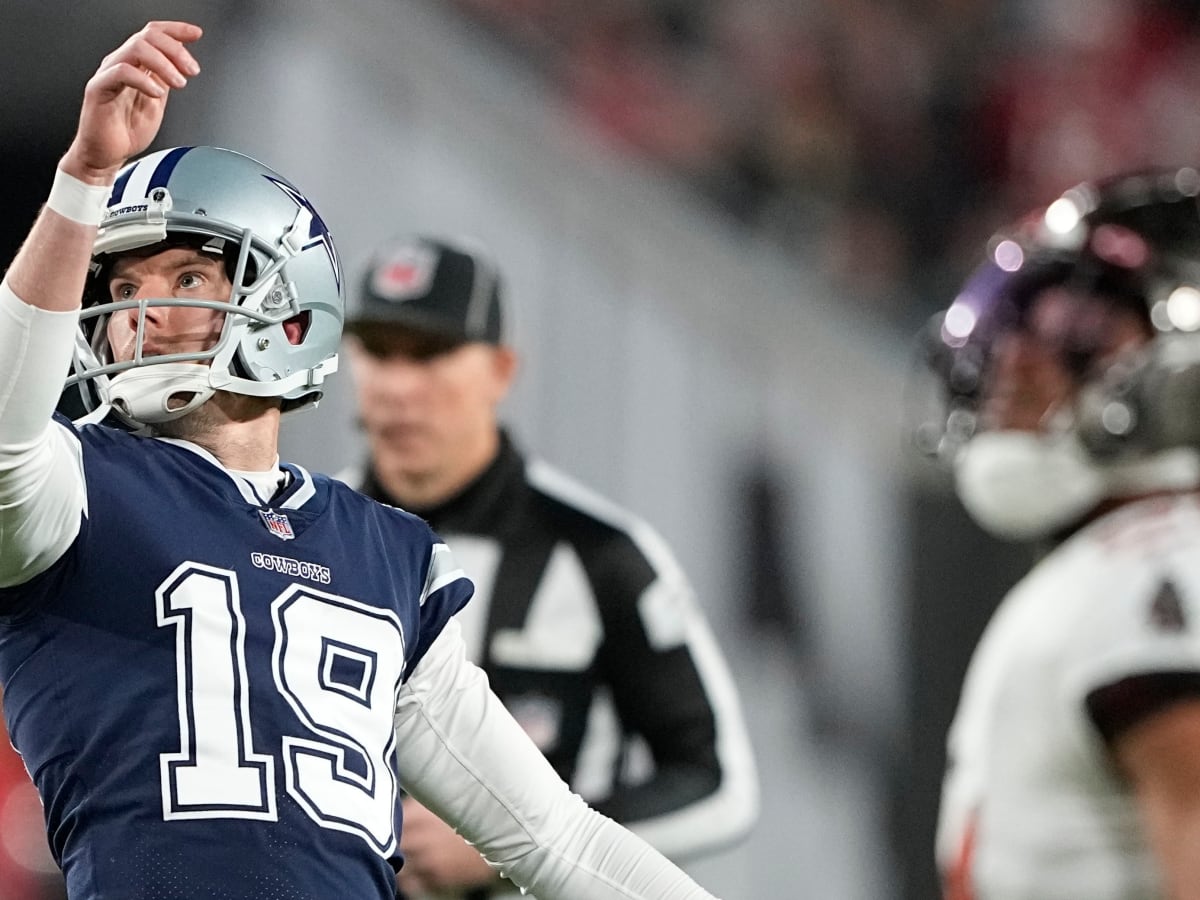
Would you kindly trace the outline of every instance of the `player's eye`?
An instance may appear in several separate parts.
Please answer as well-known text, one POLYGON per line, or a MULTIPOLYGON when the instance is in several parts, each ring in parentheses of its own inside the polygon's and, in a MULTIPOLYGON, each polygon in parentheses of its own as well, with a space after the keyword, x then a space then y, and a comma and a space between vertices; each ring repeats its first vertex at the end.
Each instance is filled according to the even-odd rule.
POLYGON ((192 290, 199 288, 204 284, 204 278, 200 273, 192 272, 188 272, 180 276, 178 283, 181 289, 192 290))
POLYGON ((136 286, 127 282, 117 282, 110 285, 110 295, 114 301, 121 300, 126 300, 134 298, 136 294, 136 286))

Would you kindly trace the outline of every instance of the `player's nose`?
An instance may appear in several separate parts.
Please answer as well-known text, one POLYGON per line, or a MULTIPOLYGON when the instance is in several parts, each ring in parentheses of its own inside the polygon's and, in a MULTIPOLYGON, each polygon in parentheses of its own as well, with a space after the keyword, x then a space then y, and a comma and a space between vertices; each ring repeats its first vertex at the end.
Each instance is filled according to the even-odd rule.
MULTIPOLYGON (((143 339, 150 334, 160 332, 166 327, 168 312, 167 308, 150 305, 141 306, 136 305, 114 314, 114 319, 119 317, 128 333, 133 335, 141 331, 143 335, 143 339)), ((140 290, 136 295, 125 297, 129 300, 151 299, 153 295, 144 295, 140 290)))
MULTIPOLYGON (((132 299, 140 301, 145 300, 159 300, 170 297, 170 283, 167 279, 151 277, 143 280, 138 286, 132 299)), ((148 304, 144 307, 146 322, 157 326, 164 324, 169 318, 171 308, 159 305, 148 304)), ((130 312, 136 317, 142 307, 135 307, 130 312)))

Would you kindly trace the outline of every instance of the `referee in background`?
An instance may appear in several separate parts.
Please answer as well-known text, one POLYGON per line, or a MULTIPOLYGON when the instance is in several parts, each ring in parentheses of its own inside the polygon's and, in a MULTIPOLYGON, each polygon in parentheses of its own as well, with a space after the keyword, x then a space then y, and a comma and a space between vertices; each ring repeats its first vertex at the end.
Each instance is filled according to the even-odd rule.
MULTIPOLYGON (((346 328, 367 458, 340 477, 374 498, 423 516, 439 533, 477 586, 475 596, 458 615, 472 660, 484 667, 493 689, 567 783, 599 810, 628 827, 678 862, 734 843, 745 837, 758 815, 758 784, 750 744, 726 662, 674 555, 659 535, 643 521, 541 461, 527 457, 500 421, 498 409, 518 374, 518 354, 505 340, 501 277, 487 251, 463 241, 416 235, 380 245, 368 266, 346 328)), ((475 900, 519 895, 447 826, 407 797, 400 850, 406 861, 397 879, 403 897, 475 900)))

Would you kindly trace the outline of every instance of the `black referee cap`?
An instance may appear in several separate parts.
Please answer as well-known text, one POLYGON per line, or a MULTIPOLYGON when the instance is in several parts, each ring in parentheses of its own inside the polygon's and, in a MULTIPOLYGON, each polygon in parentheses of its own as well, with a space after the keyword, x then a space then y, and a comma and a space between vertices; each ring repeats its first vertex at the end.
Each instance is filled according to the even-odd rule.
POLYGON ((410 236, 385 243, 374 252, 362 280, 357 302, 346 322, 347 332, 362 335, 375 329, 396 326, 428 332, 457 341, 499 344, 502 340, 503 319, 500 278, 496 265, 486 252, 465 242, 426 236, 410 236))

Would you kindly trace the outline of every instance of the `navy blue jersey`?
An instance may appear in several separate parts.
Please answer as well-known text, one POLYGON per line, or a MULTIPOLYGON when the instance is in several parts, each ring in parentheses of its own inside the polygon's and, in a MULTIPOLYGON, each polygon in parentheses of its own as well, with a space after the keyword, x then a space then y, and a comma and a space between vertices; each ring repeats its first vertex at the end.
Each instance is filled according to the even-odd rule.
POLYGON ((392 898, 396 792, 393 717, 398 687, 450 618, 470 597, 471 586, 423 520, 366 498, 338 482, 285 465, 292 479, 269 503, 258 503, 231 475, 188 448, 99 426, 79 428, 88 502, 78 537, 58 563, 26 584, 0 591, 0 670, 8 728, 44 800, 51 849, 64 869, 72 900, 199 898, 276 900, 392 898))

